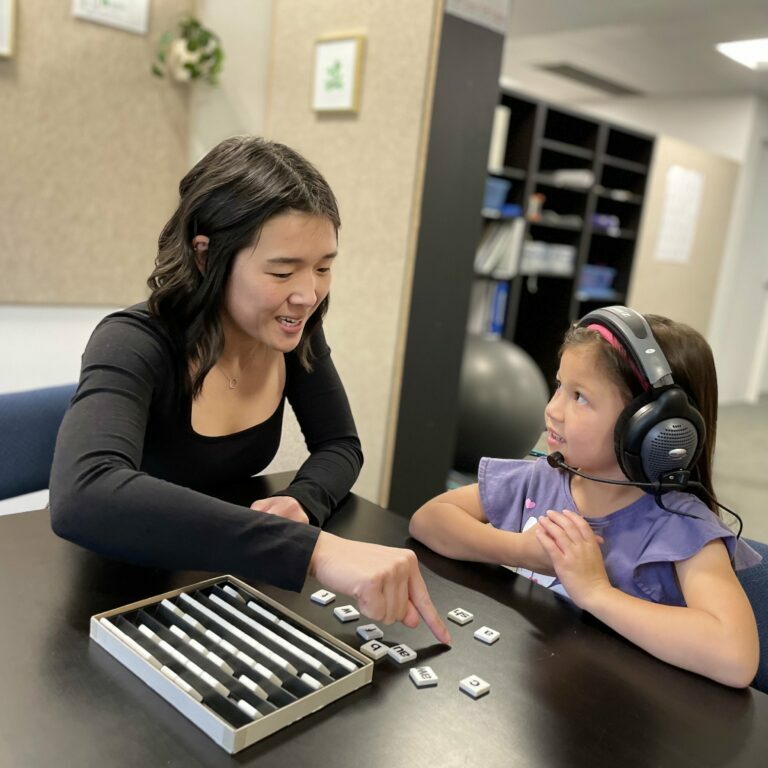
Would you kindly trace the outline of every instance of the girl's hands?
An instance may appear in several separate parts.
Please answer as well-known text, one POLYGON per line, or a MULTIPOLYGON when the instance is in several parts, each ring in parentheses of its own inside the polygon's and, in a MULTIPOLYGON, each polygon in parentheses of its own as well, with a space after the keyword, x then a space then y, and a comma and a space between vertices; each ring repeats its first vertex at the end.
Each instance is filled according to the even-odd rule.
POLYGON ((516 538, 518 556, 510 560, 509 564, 515 566, 521 566, 531 571, 550 576, 556 575, 551 556, 540 540, 537 531, 540 527, 537 523, 524 528, 522 532, 509 534, 516 538))
POLYGON ((250 508, 259 511, 274 515, 297 522, 308 524, 309 520, 308 516, 301 505, 296 499, 286 496, 277 496, 259 500, 252 503, 250 508))
POLYGON ((576 604, 582 607, 597 593, 605 589, 612 589, 605 568, 599 545, 602 541, 592 530, 584 518, 567 509, 561 513, 550 509, 546 515, 540 516, 538 525, 534 526, 535 534, 542 546, 550 556, 556 575, 576 604))

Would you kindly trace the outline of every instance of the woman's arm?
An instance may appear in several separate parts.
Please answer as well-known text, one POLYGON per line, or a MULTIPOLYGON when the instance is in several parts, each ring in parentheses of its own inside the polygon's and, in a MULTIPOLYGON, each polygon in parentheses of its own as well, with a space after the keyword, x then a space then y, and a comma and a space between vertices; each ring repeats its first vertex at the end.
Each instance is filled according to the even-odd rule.
POLYGON ((373 620, 388 623, 399 620, 408 627, 415 628, 421 616, 438 641, 451 645, 451 636, 431 601, 419 569, 416 555, 409 550, 347 540, 324 531, 319 536, 310 565, 310 573, 329 589, 352 595, 357 600, 360 611, 373 620))
POLYGON ((735 687, 745 687, 752 681, 757 669, 759 653, 758 637, 754 615, 730 563, 726 547, 720 539, 709 542, 694 556, 675 565, 687 607, 660 605, 629 595, 610 585, 593 532, 585 520, 571 512, 562 513, 550 512, 542 524, 539 537, 551 556, 558 576, 573 600, 613 629, 645 650, 664 661, 735 687))
POLYGON ((271 495, 294 497, 318 524, 323 524, 351 489, 359 474, 363 461, 362 451, 346 393, 333 362, 321 327, 311 342, 316 355, 312 361, 313 369, 310 373, 301 367, 294 355, 286 355, 286 393, 303 433, 310 455, 300 468, 288 488, 271 495))
POLYGON ((551 561, 536 539, 532 528, 524 533, 515 533, 498 529, 489 524, 481 501, 478 483, 445 492, 427 502, 415 512, 411 519, 409 530, 412 536, 442 555, 457 559, 519 566, 545 573, 552 573, 551 561))
POLYGON ((302 587, 318 535, 318 530, 223 501, 151 476, 140 470, 153 393, 164 378, 172 375, 171 350, 140 312, 125 312, 104 322, 93 334, 84 354, 80 384, 59 431, 50 482, 50 507, 52 527, 57 534, 110 558, 169 569, 196 569, 235 573, 297 591, 302 587))

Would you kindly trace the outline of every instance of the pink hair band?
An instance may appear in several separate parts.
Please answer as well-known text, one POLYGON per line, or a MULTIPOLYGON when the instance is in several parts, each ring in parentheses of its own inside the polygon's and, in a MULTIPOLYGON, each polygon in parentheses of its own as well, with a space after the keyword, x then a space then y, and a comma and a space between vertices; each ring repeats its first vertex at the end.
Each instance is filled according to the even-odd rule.
POLYGON ((644 391, 648 391, 649 387, 649 383, 636 366, 634 362, 629 356, 624 348, 612 332, 604 326, 597 324, 591 324, 586 326, 588 330, 592 330, 596 332, 612 346, 626 361, 640 383, 644 391))

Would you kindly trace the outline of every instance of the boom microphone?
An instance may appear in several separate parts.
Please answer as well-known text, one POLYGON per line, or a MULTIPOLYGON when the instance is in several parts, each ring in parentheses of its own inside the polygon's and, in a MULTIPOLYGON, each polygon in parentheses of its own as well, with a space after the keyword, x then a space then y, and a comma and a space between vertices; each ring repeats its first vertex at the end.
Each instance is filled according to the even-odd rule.
POLYGON ((667 511, 683 516, 696 518, 697 516, 666 507, 661 500, 661 495, 670 490, 686 491, 690 489, 700 490, 716 505, 728 512, 738 521, 737 540, 740 536, 743 526, 743 522, 739 515, 729 508, 721 504, 715 499, 700 482, 690 481, 690 470, 680 470, 666 474, 656 482, 648 483, 602 478, 585 473, 565 463, 563 454, 558 451, 547 455, 541 454, 537 451, 531 451, 532 455, 546 456, 547 463, 553 468, 563 470, 571 474, 590 480, 601 483, 636 487, 652 491, 659 506, 667 511))
POLYGON ((667 474, 657 482, 649 483, 638 482, 627 480, 618 480, 602 478, 584 473, 565 463, 563 454, 558 451, 545 456, 550 467, 562 469, 568 472, 593 481, 609 484, 631 486, 651 490, 658 495, 671 490, 685 490, 689 483, 690 472, 686 470, 680 470, 667 474))

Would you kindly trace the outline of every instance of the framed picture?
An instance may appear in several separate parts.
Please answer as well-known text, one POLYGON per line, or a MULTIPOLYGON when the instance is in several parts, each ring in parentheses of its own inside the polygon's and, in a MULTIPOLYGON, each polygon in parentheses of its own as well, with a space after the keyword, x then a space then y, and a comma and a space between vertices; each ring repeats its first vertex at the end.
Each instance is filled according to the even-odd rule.
POLYGON ((365 37, 361 35, 340 35, 316 40, 313 97, 313 108, 320 112, 357 112, 359 108, 361 87, 362 62, 365 37))
POLYGON ((142 35, 147 35, 150 0, 76 0, 72 0, 72 14, 77 18, 109 26, 142 35))
POLYGON ((14 53, 15 0, 0 0, 0 57, 11 58, 14 53))

